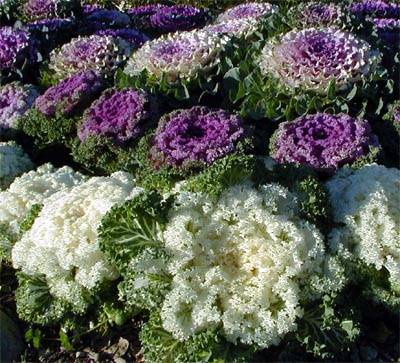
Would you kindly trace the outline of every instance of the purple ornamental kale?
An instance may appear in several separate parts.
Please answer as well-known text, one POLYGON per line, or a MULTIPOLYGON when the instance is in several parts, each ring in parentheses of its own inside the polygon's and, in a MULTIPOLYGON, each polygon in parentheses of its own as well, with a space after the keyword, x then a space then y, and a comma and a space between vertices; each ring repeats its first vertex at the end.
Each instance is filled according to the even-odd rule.
POLYGON ((157 168, 164 164, 182 169, 205 163, 209 164, 220 158, 235 151, 238 141, 242 140, 245 135, 245 130, 240 116, 236 114, 231 114, 224 110, 216 109, 200 106, 195 106, 190 109, 176 110, 162 117, 160 121, 154 136, 151 148, 151 156, 157 168))
POLYGON ((33 37, 37 40, 38 48, 44 53, 48 52, 49 50, 53 49, 59 45, 69 41, 74 33, 76 24, 76 20, 72 18, 54 18, 50 19, 44 19, 25 24, 27 28, 33 37))
POLYGON ((146 35, 140 32, 135 29, 129 28, 125 28, 123 29, 105 29, 99 30, 94 33, 97 35, 102 35, 111 36, 115 38, 120 38, 128 42, 133 46, 135 47, 139 47, 145 43, 147 41, 151 39, 146 35))
POLYGON ((45 93, 36 99, 35 105, 38 110, 47 116, 52 117, 56 114, 57 109, 67 116, 72 114, 88 105, 106 88, 106 84, 100 72, 89 70, 85 71, 82 71, 60 82, 58 85, 48 88, 45 93))
POLYGON ((95 11, 102 9, 101 5, 97 4, 83 4, 82 7, 83 14, 87 15, 95 11))
POLYGON ((284 122, 280 124, 272 139, 271 146, 271 155, 278 163, 292 163, 309 165, 318 169, 335 170, 344 164, 353 162, 358 158, 367 155, 370 150, 369 147, 378 147, 379 143, 376 135, 372 133, 371 127, 367 121, 363 119, 355 119, 344 113, 333 115, 325 113, 319 113, 312 115, 302 116, 291 122, 284 122))
POLYGON ((160 10, 166 7, 166 5, 158 4, 154 4, 152 5, 147 5, 135 7, 131 8, 126 11, 128 15, 132 17, 133 18, 145 17, 150 16, 154 14, 160 10))
POLYGON ((400 5, 393 2, 389 3, 383 0, 365 0, 360 2, 354 2, 350 7, 350 11, 354 14, 366 16, 370 15, 375 17, 390 18, 400 18, 400 5))
POLYGON ((400 47, 400 19, 386 18, 374 18, 372 19, 377 29, 378 36, 386 41, 390 45, 394 47, 400 47))
POLYGON ((294 22, 297 27, 305 28, 308 27, 316 27, 327 26, 340 25, 342 21, 344 14, 340 5, 332 3, 309 2, 307 3, 301 3, 290 11, 295 16, 294 22))
POLYGON ((124 143, 136 139, 142 132, 143 124, 152 117, 151 100, 149 95, 142 91, 127 88, 123 90, 110 89, 106 90, 98 100, 93 103, 83 116, 83 121, 78 130, 78 137, 83 143, 90 137, 94 137, 103 136, 117 143, 124 143))
POLYGON ((46 19, 56 17, 59 6, 59 0, 29 0, 23 7, 23 11, 29 19, 34 20, 46 19))
POLYGON ((12 82, 0 88, 0 135, 15 129, 16 123, 33 105, 36 99, 39 95, 39 93, 33 85, 24 85, 18 82, 12 82))
POLYGON ((38 53, 34 46, 34 42, 28 31, 20 29, 14 29, 8 26, 0 27, 0 71, 7 70, 13 67, 17 67, 22 66, 25 60, 33 62, 37 59, 38 53))
POLYGON ((53 18, 51 19, 45 19, 39 20, 32 22, 26 24, 27 28, 32 32, 44 32, 48 33, 55 32, 66 31, 72 28, 75 23, 75 19, 71 18, 53 18))
POLYGON ((178 31, 189 31, 198 28, 204 27, 207 22, 210 18, 210 15, 208 11, 193 6, 185 5, 175 5, 162 8, 150 17, 150 22, 153 27, 162 33, 166 33, 178 31))
POLYGON ((153 31, 151 22, 150 20, 151 16, 167 6, 162 4, 154 4, 152 5, 138 6, 127 10, 126 12, 130 17, 134 27, 140 30, 147 31, 153 31))
POLYGON ((131 21, 129 16, 126 14, 117 10, 101 9, 94 11, 87 15, 86 20, 102 24, 107 28, 118 27, 124 27, 129 25, 131 21))
POLYGON ((229 22, 235 20, 247 18, 258 19, 265 17, 269 15, 277 10, 277 6, 272 5, 268 3, 263 3, 251 2, 249 3, 244 3, 228 9, 217 17, 217 23, 222 23, 229 22))

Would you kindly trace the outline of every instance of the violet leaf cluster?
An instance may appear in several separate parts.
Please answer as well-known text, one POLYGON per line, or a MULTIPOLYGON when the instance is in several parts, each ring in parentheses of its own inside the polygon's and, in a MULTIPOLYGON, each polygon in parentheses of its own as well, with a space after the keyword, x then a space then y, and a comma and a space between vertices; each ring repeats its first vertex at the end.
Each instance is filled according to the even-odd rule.
POLYGON ((138 142, 148 129, 153 127, 158 114, 158 107, 153 96, 143 91, 127 88, 120 90, 111 88, 104 91, 100 98, 95 101, 85 112, 77 130, 77 136, 72 149, 72 153, 75 160, 89 167, 94 167, 104 171, 127 170, 132 171, 137 163, 134 150, 138 142))
POLYGON ((19 82, 12 82, 0 87, 0 139, 5 136, 14 134, 18 130, 17 122, 33 107, 35 100, 39 95, 38 89, 32 85, 27 84, 23 84, 19 82))
POLYGON ((166 165, 180 169, 191 169, 202 168, 227 155, 236 151, 237 143, 245 139, 247 131, 240 116, 220 109, 209 109, 208 107, 196 106, 189 109, 176 110, 164 116, 160 121, 154 135, 150 152, 151 158, 156 168, 162 165, 166 165))
POLYGON ((380 145, 377 136, 373 133, 370 125, 366 119, 356 119, 344 113, 334 115, 326 113, 318 113, 299 117, 291 122, 282 122, 271 139, 270 150, 271 148, 271 156, 279 163, 292 163, 311 166, 319 170, 334 171, 346 164, 352 164, 357 160, 370 155, 375 158, 380 145))
POLYGON ((19 128, 29 135, 35 137, 37 141, 46 144, 59 144, 69 145, 76 134, 77 126, 80 117, 93 100, 97 98, 107 85, 101 73, 97 71, 88 70, 79 72, 72 76, 65 79, 56 85, 49 88, 35 100, 35 106, 19 123, 19 128))
POLYGON ((28 65, 32 66, 40 60, 40 55, 37 49, 35 41, 27 30, 14 28, 10 26, 0 27, 0 77, 3 75, 7 76, 10 73, 16 73, 21 79, 23 76, 23 68, 28 65))
POLYGON ((211 18, 211 14, 206 9, 202 9, 189 5, 174 5, 172 6, 162 7, 150 17, 151 26, 161 33, 166 33, 178 31, 189 31, 198 28, 203 28, 211 18))

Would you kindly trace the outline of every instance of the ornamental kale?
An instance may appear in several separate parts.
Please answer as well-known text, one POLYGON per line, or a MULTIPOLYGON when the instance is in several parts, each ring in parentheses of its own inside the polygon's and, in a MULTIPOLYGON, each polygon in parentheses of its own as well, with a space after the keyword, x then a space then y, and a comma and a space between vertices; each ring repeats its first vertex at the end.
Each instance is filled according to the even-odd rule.
POLYGON ((175 5, 173 6, 168 6, 160 8, 154 14, 150 16, 150 23, 152 27, 161 33, 166 33, 178 31, 188 31, 205 26, 208 20, 210 20, 210 16, 209 11, 188 5, 175 5))
POLYGON ((50 55, 49 70, 55 79, 64 79, 82 70, 92 70, 99 71, 109 77, 113 74, 118 67, 125 61, 131 52, 132 46, 127 42, 120 38, 114 38, 110 36, 92 35, 91 36, 74 38, 68 43, 59 48, 52 51, 50 55))
POLYGON ((33 36, 34 38, 38 40, 38 45, 37 45, 42 53, 47 54, 52 50, 61 44, 65 43, 70 41, 76 31, 76 20, 73 18, 53 18, 51 19, 44 19, 31 22, 26 24, 26 27, 33 36))
POLYGON ((101 135, 111 139, 117 143, 123 143, 135 139, 143 132, 142 125, 151 118, 153 110, 149 109, 150 98, 148 94, 142 91, 127 88, 122 90, 110 89, 104 92, 102 96, 86 111, 81 124, 78 130, 78 136, 81 142, 86 142, 89 137, 97 137, 101 135))
POLYGON ((216 22, 219 23, 229 23, 229 22, 241 19, 256 19, 258 20, 271 14, 277 11, 278 9, 277 5, 272 5, 268 3, 249 2, 235 6, 226 10, 217 17, 216 22))
POLYGON ((139 139, 148 129, 152 127, 157 116, 157 107, 154 99, 146 92, 129 88, 118 90, 112 88, 105 91, 100 98, 93 103, 90 108, 85 111, 77 132, 78 137, 72 148, 73 157, 77 161, 82 163, 88 167, 96 167, 108 172, 119 170, 133 171, 137 162, 134 149, 139 139))
POLYGON ((38 110, 47 116, 55 116, 56 110, 58 110, 67 116, 72 114, 79 113, 78 109, 81 111, 93 101, 106 86, 104 81, 100 72, 89 70, 80 72, 62 81, 56 86, 48 88, 45 93, 37 98, 35 104, 38 110))
POLYGON ((157 349, 157 358, 172 362, 206 362, 211 357, 217 358, 220 351, 219 343, 225 346, 228 361, 246 361, 243 356, 254 351, 254 345, 259 348, 278 342, 287 332, 296 330, 296 320, 302 316, 300 305, 310 297, 314 299, 319 296, 318 285, 323 274, 324 250, 322 236, 315 227, 298 218, 295 197, 282 187, 271 183, 257 189, 243 185, 237 185, 227 189, 216 199, 204 193, 178 192, 172 207, 167 196, 157 198, 155 194, 143 194, 112 209, 103 219, 99 232, 101 248, 111 260, 115 262, 124 280, 119 284, 120 298, 127 302, 129 311, 133 314, 143 308, 151 310, 150 322, 143 327, 142 334, 145 358, 153 363, 157 349), (206 355, 196 356, 200 353, 189 348, 203 336, 215 337, 210 341, 205 339, 202 350, 206 355), (157 324, 153 319, 157 315, 157 324))
POLYGON ((280 40, 276 39, 269 41, 262 51, 260 59, 261 73, 266 76, 272 76, 279 79, 286 87, 293 90, 298 89, 311 90, 321 94, 327 94, 331 82, 335 81, 335 90, 346 90, 350 84, 358 81, 375 72, 377 65, 380 61, 380 54, 374 51, 368 43, 350 33, 330 27, 319 29, 311 28, 298 31, 294 30, 284 35, 280 40))
POLYGON ((80 2, 76 0, 28 0, 23 4, 22 9, 23 19, 30 21, 34 21, 54 18, 71 16, 75 10, 80 7, 80 2))
POLYGON ((234 35, 239 37, 244 35, 245 38, 250 35, 257 30, 258 26, 258 21, 253 18, 244 18, 242 19, 235 19, 228 22, 222 23, 217 23, 206 26, 204 29, 210 32, 223 33, 230 35, 234 35))
POLYGON ((374 18, 372 19, 377 29, 378 35, 380 38, 385 40, 387 44, 391 45, 395 49, 400 47, 400 19, 382 18, 374 18))
POLYGON ((6 191, 0 191, 0 255, 5 256, 8 260, 13 245, 30 226, 32 221, 36 218, 38 211, 45 200, 55 193, 68 190, 82 182, 84 178, 83 174, 78 173, 66 166, 56 169, 51 164, 44 164, 36 169, 25 173, 14 179, 6 191))
POLYGON ((323 238, 315 227, 299 218, 295 195, 277 184, 267 184, 256 189, 248 185, 238 185, 226 188, 218 197, 179 190, 171 206, 171 194, 162 197, 154 193, 144 193, 110 210, 103 219, 99 230, 100 248, 117 267, 123 279, 119 285, 119 295, 126 305, 129 314, 136 314, 143 309, 150 309, 150 321, 144 325, 141 334, 145 358, 151 362, 161 359, 175 363, 208 362, 211 356, 217 359, 224 349, 225 361, 246 362, 255 349, 278 343, 288 331, 295 331, 303 313, 300 307, 309 299, 314 300, 324 292, 337 291, 343 283, 338 283, 335 263, 326 265, 323 238), (192 347, 201 341, 203 355, 192 347))
POLYGON ((355 119, 346 114, 331 115, 326 113, 319 113, 312 115, 302 116, 291 122, 284 122, 280 124, 278 129, 273 136, 271 140, 271 156, 280 163, 294 163, 298 164, 309 165, 317 169, 334 171, 343 165, 351 163, 369 154, 373 156, 377 154, 379 144, 377 136, 373 134, 369 123, 363 119, 355 119))
POLYGON ((392 18, 397 19, 400 15, 400 6, 394 2, 389 3, 384 0, 364 0, 360 2, 354 2, 350 7, 350 11, 355 14, 366 16, 371 16, 385 18, 392 18))
POLYGON ((20 82, 12 82, 0 88, 0 140, 3 136, 13 134, 17 128, 17 122, 30 110, 39 94, 38 90, 33 85, 18 83, 20 82))
POLYGON ((93 4, 82 4, 82 8, 83 14, 87 15, 95 11, 100 10, 102 9, 101 5, 95 3, 93 4))
POLYGON ((135 28, 147 32, 154 32, 154 29, 152 29, 152 25, 150 20, 151 16, 155 14, 159 11, 168 6, 161 4, 156 4, 148 5, 132 7, 126 11, 130 17, 135 28))
POLYGON ((206 107, 197 106, 186 110, 176 110, 164 116, 160 121, 152 141, 150 154, 156 168, 164 164, 181 169, 201 168, 205 165, 213 163, 216 160, 234 152, 239 141, 243 140, 246 135, 246 131, 240 116, 236 114, 232 114, 220 109, 210 109, 206 107))
POLYGON ((303 2, 290 9, 288 13, 289 20, 293 27, 302 29, 307 28, 330 27, 342 27, 344 21, 345 13, 343 6, 333 3, 328 3, 316 2, 310 1, 312 2, 303 2))
POLYGON ((102 35, 111 36, 115 38, 121 38, 126 41, 130 43, 131 43, 134 48, 138 48, 144 44, 144 43, 150 39, 148 36, 134 29, 130 28, 125 28, 121 29, 109 29, 99 30, 94 33, 97 35, 102 35))
POLYGON ((0 142, 0 191, 7 188, 16 177, 31 169, 33 169, 34 165, 29 156, 24 152, 23 148, 11 140, 10 142, 0 142))
POLYGON ((98 23, 102 24, 104 28, 122 28, 130 25, 131 22, 129 16, 117 10, 99 9, 91 12, 85 17, 89 21, 98 23))
MULTIPOLYGON (((33 278, 44 276, 49 292, 52 297, 60 300, 71 307, 73 312, 83 314, 95 300, 94 298, 104 282, 115 280, 118 276, 118 272, 99 249, 97 238, 97 228, 103 215, 114 205, 132 197, 141 192, 136 186, 130 174, 120 172, 107 177, 93 177, 67 191, 62 191, 54 194, 45 200, 42 208, 32 226, 12 248, 12 260, 14 268, 20 269, 23 274, 33 278)), ((36 312, 39 316, 35 321, 40 323, 41 318, 40 314, 43 310, 43 302, 31 300, 18 302, 18 306, 22 303, 26 311, 24 315, 30 316, 29 312, 36 312)))
POLYGON ((399 242, 400 200, 398 191, 400 187, 400 171, 396 168, 388 168, 376 165, 369 165, 357 170, 345 169, 339 172, 327 183, 333 207, 334 222, 338 225, 330 232, 329 241, 330 248, 345 260, 354 281, 365 279, 365 289, 369 288, 374 292, 376 282, 380 283, 379 289, 386 290, 389 302, 399 301, 400 297, 400 249, 399 242))
POLYGON ((29 32, 22 29, 14 29, 8 26, 0 27, 0 70, 1 72, 13 69, 17 69, 23 66, 24 62, 32 63, 38 60, 38 54, 34 44, 34 42, 29 32))
POLYGON ((19 121, 18 125, 28 135, 35 137, 37 143, 50 144, 54 143, 69 144, 76 134, 77 126, 79 118, 92 101, 100 95, 101 91, 106 88, 106 84, 102 75, 99 71, 85 70, 65 79, 55 86, 48 88, 43 95, 39 96, 35 102, 35 108, 31 109, 27 115, 19 121))
POLYGON ((206 90, 209 82, 212 93, 215 86, 211 79, 216 75, 221 59, 222 45, 227 42, 227 38, 216 33, 212 33, 205 30, 194 30, 189 32, 177 32, 164 35, 157 39, 147 42, 140 48, 133 53, 127 62, 124 73, 131 77, 135 86, 152 91, 160 91, 169 94, 178 99, 188 99, 190 95, 189 90, 194 89, 206 90))

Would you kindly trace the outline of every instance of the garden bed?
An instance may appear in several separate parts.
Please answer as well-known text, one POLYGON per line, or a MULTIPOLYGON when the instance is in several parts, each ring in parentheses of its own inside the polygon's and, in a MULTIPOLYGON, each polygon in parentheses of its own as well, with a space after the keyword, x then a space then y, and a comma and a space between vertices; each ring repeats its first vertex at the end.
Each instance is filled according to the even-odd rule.
POLYGON ((0 0, 0 154, 1 360, 5 362, 147 363, 332 362, 395 362, 399 361, 400 261, 400 114, 399 87, 400 5, 398 1, 304 2, 300 1, 242 2, 173 3, 109 2, 92 3, 76 0, 0 0))

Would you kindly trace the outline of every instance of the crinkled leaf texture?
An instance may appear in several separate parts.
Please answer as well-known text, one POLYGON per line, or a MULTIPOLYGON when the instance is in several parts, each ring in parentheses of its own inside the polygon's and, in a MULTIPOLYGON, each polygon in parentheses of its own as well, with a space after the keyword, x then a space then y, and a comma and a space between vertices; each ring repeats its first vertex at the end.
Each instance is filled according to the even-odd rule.
POLYGON ((161 361, 167 363, 243 363, 248 362, 254 351, 253 347, 232 344, 223 339, 217 330, 210 330, 194 335, 187 340, 182 342, 177 340, 168 332, 163 329, 159 312, 155 310, 151 313, 149 321, 143 325, 140 335, 140 338, 143 345, 146 362, 151 363, 157 363, 161 361))

